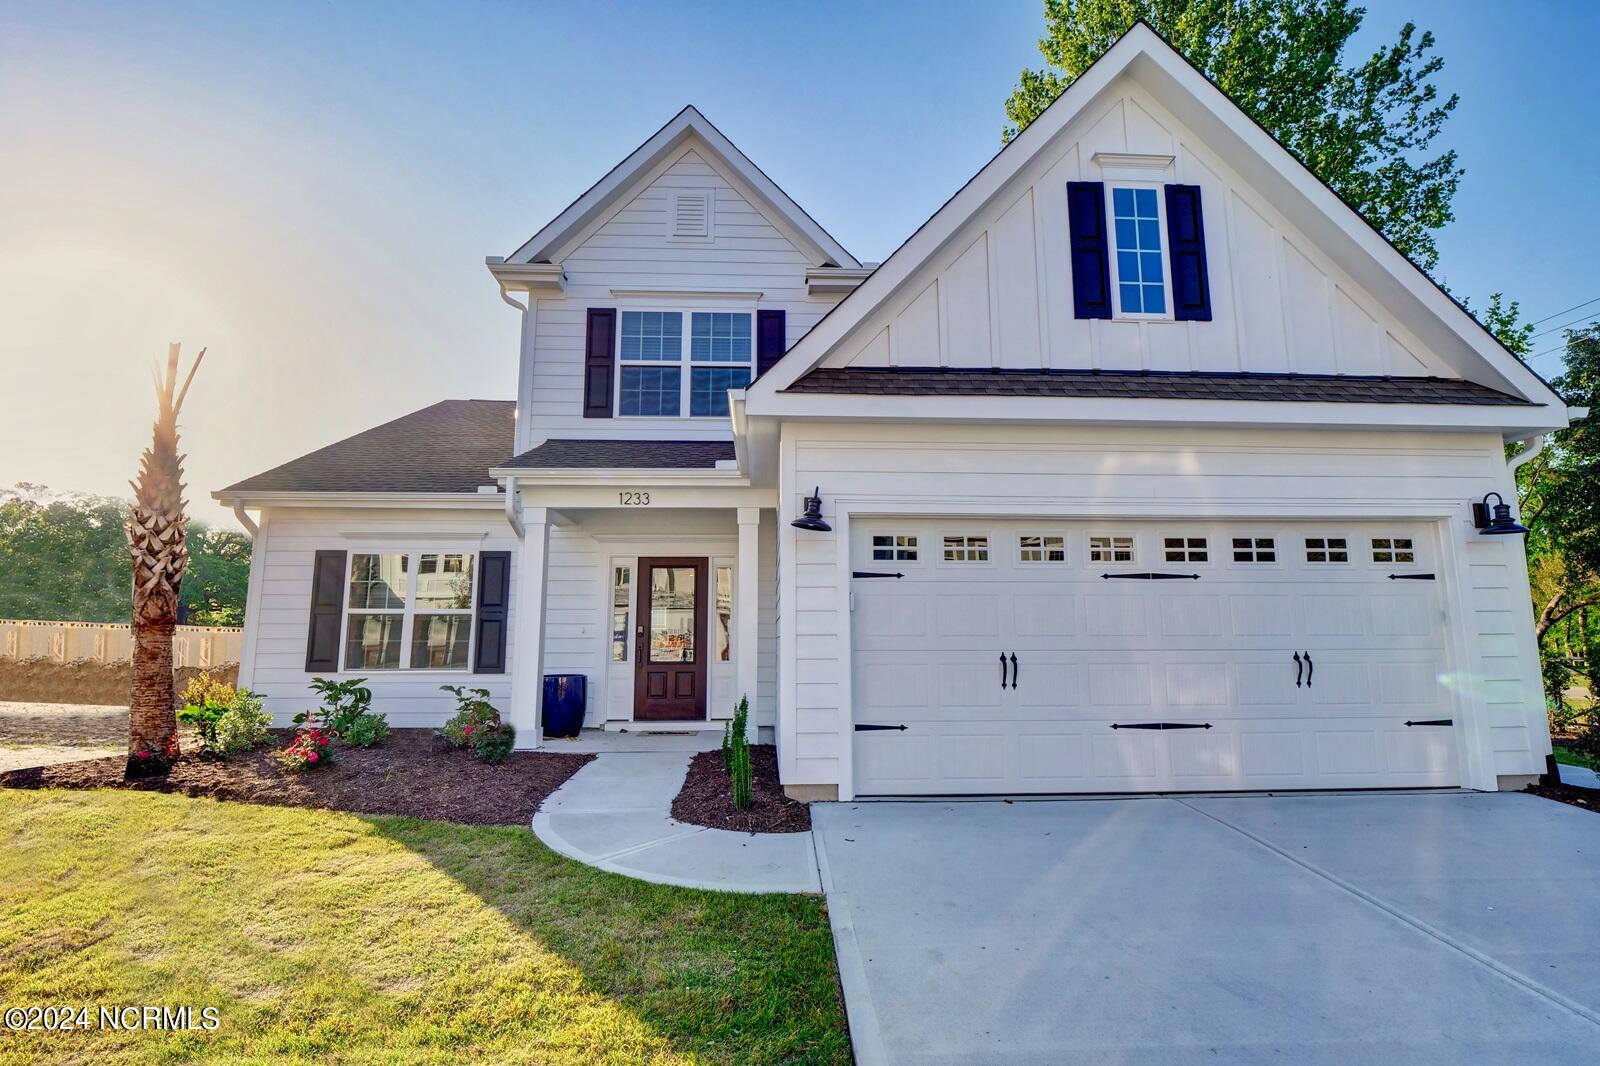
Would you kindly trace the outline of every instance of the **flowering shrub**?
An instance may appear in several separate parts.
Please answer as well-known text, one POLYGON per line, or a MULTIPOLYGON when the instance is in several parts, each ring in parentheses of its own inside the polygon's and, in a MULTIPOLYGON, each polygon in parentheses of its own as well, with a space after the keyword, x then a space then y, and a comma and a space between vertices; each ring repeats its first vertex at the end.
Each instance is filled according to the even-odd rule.
POLYGON ((175 735, 169 742, 164 752, 149 750, 139 750, 129 754, 125 768, 125 777, 136 778, 165 775, 180 756, 179 742, 175 735))
POLYGON ((317 727, 306 726, 300 729, 289 746, 279 756, 289 768, 299 770, 312 769, 334 761, 333 749, 334 739, 330 734, 317 727))
POLYGON ((389 729, 385 715, 370 713, 372 693, 365 685, 365 678, 358 678, 339 681, 314 677, 309 686, 322 697, 323 703, 317 710, 299 713, 294 719, 296 726, 315 726, 330 734, 335 739, 353 746, 367 748, 381 741, 388 735, 389 729))
POLYGON ((499 711, 488 702, 488 689, 443 685, 440 689, 450 692, 457 698, 458 710, 445 724, 438 733, 457 747, 469 749, 476 757, 491 765, 502 761, 512 749, 514 738, 514 727, 502 721, 499 711))

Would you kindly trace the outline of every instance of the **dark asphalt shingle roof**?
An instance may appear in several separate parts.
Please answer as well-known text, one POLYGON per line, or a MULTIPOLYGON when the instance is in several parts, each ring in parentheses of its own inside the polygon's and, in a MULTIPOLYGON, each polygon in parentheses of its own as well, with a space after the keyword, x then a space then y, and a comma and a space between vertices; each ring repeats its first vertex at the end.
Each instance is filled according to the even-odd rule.
POLYGON ((980 369, 896 367, 815 368, 788 387, 785 392, 890 396, 922 396, 927 395, 1234 400, 1495 406, 1502 405, 1534 406, 1527 401, 1469 381, 1431 377, 1390 377, 1299 374, 1062 370, 980 369))
POLYGON ((677 469, 714 468, 719 460, 733 460, 735 456, 733 441, 551 439, 524 453, 497 465, 509 469, 591 469, 606 468, 677 469))
POLYGON ((514 400, 446 400, 370 429, 231 485, 222 493, 275 492, 474 493, 479 485, 494 483, 487 471, 510 454, 513 447, 514 400))

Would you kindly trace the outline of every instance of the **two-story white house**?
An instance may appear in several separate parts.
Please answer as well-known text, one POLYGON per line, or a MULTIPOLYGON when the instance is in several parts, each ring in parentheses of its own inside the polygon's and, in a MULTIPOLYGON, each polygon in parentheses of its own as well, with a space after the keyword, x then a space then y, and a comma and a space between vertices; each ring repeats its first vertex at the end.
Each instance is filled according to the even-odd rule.
POLYGON ((775 741, 784 785, 795 796, 1465 786, 1514 788, 1542 771, 1549 751, 1522 538, 1494 523, 1493 492, 1514 501, 1512 469, 1571 416, 1559 397, 1192 66, 1141 23, 879 266, 857 260, 701 114, 687 107, 489 273, 523 324, 515 398, 443 401, 218 491, 256 536, 240 677, 284 717, 307 705, 311 676, 366 676, 393 725, 436 726, 452 709, 441 683, 483 685, 516 725, 520 747, 538 747, 543 675, 584 674, 590 728, 717 729, 746 695, 761 739, 775 741))

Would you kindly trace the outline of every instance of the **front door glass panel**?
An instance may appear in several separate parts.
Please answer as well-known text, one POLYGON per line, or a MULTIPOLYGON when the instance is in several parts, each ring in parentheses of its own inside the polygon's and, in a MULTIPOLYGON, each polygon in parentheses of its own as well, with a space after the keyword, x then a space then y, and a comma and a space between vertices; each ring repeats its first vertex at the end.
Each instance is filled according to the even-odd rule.
POLYGON ((691 663, 695 661, 696 649, 695 617, 696 571, 695 567, 658 567, 651 570, 649 649, 649 661, 653 663, 691 663))

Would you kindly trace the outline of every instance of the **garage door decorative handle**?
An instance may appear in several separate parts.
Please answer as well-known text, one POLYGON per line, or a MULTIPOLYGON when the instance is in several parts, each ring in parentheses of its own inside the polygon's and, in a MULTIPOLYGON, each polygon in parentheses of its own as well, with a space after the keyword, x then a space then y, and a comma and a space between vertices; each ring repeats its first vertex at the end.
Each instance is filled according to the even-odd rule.
POLYGON ((1424 720, 1412 721, 1409 720, 1404 723, 1407 727, 1422 726, 1453 726, 1453 719, 1445 718, 1447 719, 1424 720))
POLYGON ((854 727, 855 731, 907 731, 907 726, 903 724, 894 725, 857 723, 854 727))
POLYGON ((864 579, 871 578, 893 578, 897 579, 905 577, 903 573, 876 572, 860 571, 854 571, 851 577, 864 579))
POLYGON ((1208 723, 1150 722, 1152 723, 1112 723, 1111 729, 1165 730, 1192 729, 1212 729, 1212 723, 1208 723))
POLYGON ((1000 674, 1000 686, 1003 691, 1007 686, 1007 663, 1006 654, 1003 652, 999 654, 1000 674))
POLYGON ((1305 685, 1307 688, 1312 687, 1312 680, 1314 672, 1314 664, 1308 650, 1304 654, 1304 659, 1306 666, 1306 676, 1305 685))
POLYGON ((1302 678, 1304 665, 1298 651, 1292 656, 1296 666, 1296 687, 1302 687, 1302 678))
POLYGON ((1188 579, 1199 580, 1201 575, 1197 573, 1188 574, 1166 573, 1144 572, 1140 573, 1102 573, 1102 579, 1166 580, 1188 579))
POLYGON ((1388 579, 1393 580, 1422 580, 1431 581, 1436 579, 1436 575, 1432 573, 1412 573, 1396 574, 1392 573, 1388 575, 1388 579))
POLYGON ((1015 690, 1018 686, 1018 660, 1016 655, 1012 652, 1010 659, 1012 673, 1011 682, 1012 689, 1015 690))

